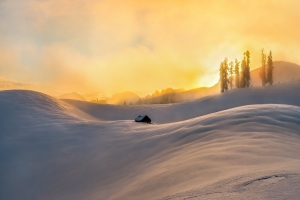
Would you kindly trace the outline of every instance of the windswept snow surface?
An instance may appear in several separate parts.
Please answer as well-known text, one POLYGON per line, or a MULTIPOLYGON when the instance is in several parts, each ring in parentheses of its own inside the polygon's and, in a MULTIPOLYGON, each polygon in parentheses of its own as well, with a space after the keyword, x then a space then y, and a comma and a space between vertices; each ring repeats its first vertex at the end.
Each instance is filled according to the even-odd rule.
POLYGON ((146 199, 300 199, 300 107, 296 106, 299 101, 299 84, 286 85, 278 87, 252 88, 233 91, 220 95, 191 102, 169 106, 124 106, 107 106, 85 103, 75 108, 76 102, 68 105, 64 102, 40 93, 31 91, 0 91, 0 199, 146 199), (133 120, 115 120, 113 114, 123 117, 129 115, 130 109, 135 112, 151 110, 153 119, 163 119, 155 115, 172 111, 182 118, 173 117, 172 113, 163 115, 169 118, 159 124, 152 125, 134 122, 133 120), (102 118, 95 116, 95 109, 100 113, 102 108, 106 108, 105 113, 112 113, 110 117, 102 118), (264 99, 257 103, 261 90, 265 90, 264 99), (198 111, 198 116, 188 115, 189 111, 197 114, 196 110, 205 110, 205 115, 198 111), (245 94, 254 98, 246 100, 245 94), (276 97, 278 102, 268 102, 276 97), (241 101, 247 103, 239 107, 241 101), (276 91, 284 95, 275 95, 276 91), (290 90, 291 86, 297 91, 290 90))

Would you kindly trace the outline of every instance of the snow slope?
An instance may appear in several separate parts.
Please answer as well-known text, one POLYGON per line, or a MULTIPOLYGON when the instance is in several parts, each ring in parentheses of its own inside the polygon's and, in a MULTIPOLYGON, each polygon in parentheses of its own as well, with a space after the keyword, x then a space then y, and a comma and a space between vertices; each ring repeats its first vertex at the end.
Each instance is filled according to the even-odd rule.
POLYGON ((83 104, 73 101, 61 101, 43 94, 31 91, 4 91, 0 92, 0 199, 146 199, 291 199, 300 199, 300 107, 294 105, 299 102, 298 93, 289 88, 299 89, 299 83, 261 88, 252 88, 234 91, 196 101, 166 107, 162 106, 145 107, 97 105, 87 103, 83 104), (130 109, 134 112, 148 109, 160 114, 173 111, 163 116, 169 119, 152 117, 163 124, 152 125, 132 122, 133 120, 117 120, 116 116, 127 117, 130 109), (111 116, 105 116, 102 120, 93 113, 94 108, 100 113, 102 108, 111 116), (197 114, 196 110, 205 110, 206 114, 193 117, 187 113, 197 114), (261 97, 264 104, 257 104, 257 97, 261 97), (270 104, 275 97, 280 104, 270 104), (243 100, 248 93, 251 99, 243 100), (276 91, 285 93, 275 96, 276 91), (236 107, 243 103, 248 106, 236 107), (223 111, 215 112, 215 107, 223 111), (72 105, 78 106, 71 109, 72 105), (231 95, 231 101, 227 95, 231 95))
POLYGON ((96 104, 88 102, 83 102, 71 100, 64 100, 65 102, 94 117, 95 118, 105 121, 124 120, 133 120, 139 115, 147 115, 152 119, 154 123, 165 123, 176 122, 193 118, 199 116, 241 106, 255 104, 286 104, 300 106, 300 81, 296 81, 292 83, 280 84, 263 87, 241 88, 235 89, 228 91, 223 94, 219 94, 206 97, 194 101, 172 104, 152 105, 130 106, 123 106, 96 104))

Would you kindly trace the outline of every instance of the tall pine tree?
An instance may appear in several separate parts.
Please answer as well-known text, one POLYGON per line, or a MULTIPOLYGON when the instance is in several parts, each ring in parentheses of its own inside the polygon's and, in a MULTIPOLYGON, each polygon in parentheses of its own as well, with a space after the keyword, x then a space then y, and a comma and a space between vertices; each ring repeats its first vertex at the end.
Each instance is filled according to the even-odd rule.
POLYGON ((228 89, 228 62, 227 58, 225 58, 223 64, 223 77, 224 91, 227 91, 228 89))
POLYGON ((229 76, 229 81, 230 91, 232 88, 233 77, 234 69, 234 63, 231 61, 229 64, 229 74, 230 78, 229 76))
POLYGON ((240 72, 239 71, 239 67, 240 61, 239 63, 237 59, 235 59, 235 72, 234 70, 235 74, 235 84, 236 88, 239 88, 240 86, 240 82, 239 79, 240 81, 239 76, 240 72))
POLYGON ((224 72, 223 67, 223 62, 221 62, 219 71, 220 73, 220 83, 221 93, 225 92, 224 91, 224 82, 223 84, 224 81, 224 77, 223 79, 224 74, 223 70, 224 72))
POLYGON ((262 56, 261 54, 262 58, 262 65, 260 73, 260 75, 262 82, 262 86, 265 86, 267 82, 266 71, 265 67, 266 63, 266 56, 263 51, 265 50, 263 48, 262 50, 262 56))
POLYGON ((270 86, 271 85, 273 84, 273 69, 274 69, 272 57, 272 52, 270 51, 268 58, 268 63, 267 76, 267 80, 270 86))
POLYGON ((250 65, 249 67, 250 63, 250 53, 248 50, 244 53, 246 57, 246 61, 245 74, 245 86, 248 87, 250 86, 250 78, 251 80, 250 75, 250 65))
POLYGON ((241 64, 241 72, 240 83, 240 87, 242 87, 242 88, 246 86, 246 81, 244 80, 246 80, 245 76, 246 66, 246 60, 245 55, 244 57, 241 64))

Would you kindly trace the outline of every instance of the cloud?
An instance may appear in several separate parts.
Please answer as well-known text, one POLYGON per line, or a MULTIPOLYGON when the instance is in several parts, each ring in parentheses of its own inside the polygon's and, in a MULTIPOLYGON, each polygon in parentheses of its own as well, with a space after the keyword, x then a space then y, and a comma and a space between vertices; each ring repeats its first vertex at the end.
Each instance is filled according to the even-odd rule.
POLYGON ((0 90, 18 89, 33 89, 36 84, 35 83, 25 82, 21 82, 9 79, 4 77, 0 77, 0 90))
POLYGON ((8 0, 0 2, 0 41, 2 45, 0 51, 0 75, 22 82, 35 82, 38 89, 56 95, 73 91, 84 93, 101 92, 110 94, 129 90, 142 94, 153 92, 154 90, 169 87, 179 88, 183 87, 187 89, 196 87, 213 85, 218 79, 218 70, 220 62, 227 56, 230 61, 236 58, 240 60, 245 50, 251 50, 251 67, 256 68, 260 66, 260 49, 273 50, 274 60, 283 60, 300 63, 299 52, 298 48, 300 29, 295 23, 300 20, 299 1, 251 1, 237 0, 229 2, 224 0, 210 1, 193 0, 189 1, 172 1, 104 0, 100 1, 88 0, 59 0, 45 1, 31 0, 27 1, 15 0, 8 0))

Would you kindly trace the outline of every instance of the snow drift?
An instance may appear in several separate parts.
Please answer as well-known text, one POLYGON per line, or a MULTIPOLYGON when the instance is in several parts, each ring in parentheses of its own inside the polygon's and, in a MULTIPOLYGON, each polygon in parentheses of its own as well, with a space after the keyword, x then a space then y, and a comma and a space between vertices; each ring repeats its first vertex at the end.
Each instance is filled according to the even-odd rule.
POLYGON ((123 106, 99 105, 76 101, 61 101, 40 93, 29 91, 0 91, 0 109, 1 113, 0 124, 0 199, 203 199, 299 199, 300 167, 300 121, 299 92, 299 83, 260 88, 251 88, 231 91, 223 94, 180 104, 157 106, 123 106), (141 111, 150 112, 153 119, 162 124, 151 125, 135 123, 130 115, 141 111))

